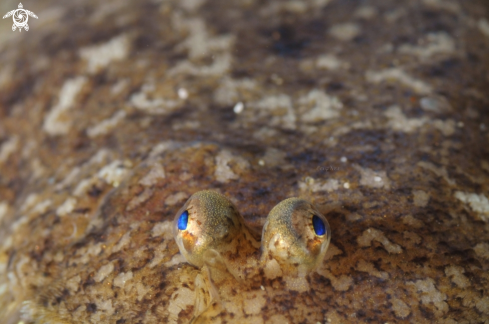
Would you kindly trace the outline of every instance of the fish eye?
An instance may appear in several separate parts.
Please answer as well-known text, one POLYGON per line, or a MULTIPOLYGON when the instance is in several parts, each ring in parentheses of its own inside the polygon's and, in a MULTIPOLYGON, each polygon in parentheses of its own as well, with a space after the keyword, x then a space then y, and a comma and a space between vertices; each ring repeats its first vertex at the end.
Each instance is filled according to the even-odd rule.
POLYGON ((178 219, 178 229, 182 231, 187 229, 188 221, 188 212, 186 209, 180 216, 178 219))
MULTIPOLYGON (((204 190, 196 193, 191 196, 180 210, 176 213, 173 225, 173 234, 180 251, 188 262, 198 267, 202 267, 205 264, 207 252, 216 252, 225 258, 234 254, 239 250, 240 255, 246 250, 244 233, 248 233, 244 225, 244 221, 234 205, 227 197, 217 192, 209 190, 204 190)), ((256 251, 255 247, 252 251, 256 251)))
POLYGON ((316 235, 321 236, 325 234, 326 232, 326 227, 323 221, 317 216, 315 214, 312 218, 312 222, 316 235))
POLYGON ((289 198, 276 205, 270 212, 265 223, 262 234, 262 259, 265 269, 270 269, 274 268, 275 273, 289 274, 293 276, 298 275, 304 275, 315 269, 323 260, 331 238, 331 234, 329 225, 325 217, 309 202, 303 199, 297 198, 289 198))

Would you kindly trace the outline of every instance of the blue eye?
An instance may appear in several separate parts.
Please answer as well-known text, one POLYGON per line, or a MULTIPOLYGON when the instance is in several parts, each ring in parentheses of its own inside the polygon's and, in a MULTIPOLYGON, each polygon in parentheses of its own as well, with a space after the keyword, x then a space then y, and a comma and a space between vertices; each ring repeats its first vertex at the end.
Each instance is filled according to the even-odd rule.
POLYGON ((321 236, 325 234, 326 232, 326 228, 324 222, 318 216, 314 215, 312 219, 313 226, 316 234, 319 236, 321 236))
POLYGON ((186 230, 188 223, 188 211, 184 211, 180 216, 178 220, 178 229, 181 230, 186 230))

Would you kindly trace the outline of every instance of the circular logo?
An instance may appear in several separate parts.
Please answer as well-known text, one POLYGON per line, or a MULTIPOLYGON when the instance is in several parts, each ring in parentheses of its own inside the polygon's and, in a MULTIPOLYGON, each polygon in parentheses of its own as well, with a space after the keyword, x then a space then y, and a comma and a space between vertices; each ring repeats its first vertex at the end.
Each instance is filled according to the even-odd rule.
POLYGON ((26 25, 28 20, 28 16, 25 10, 19 9, 18 8, 13 16, 14 24, 18 27, 22 27, 26 25))
POLYGON ((23 5, 19 2, 18 9, 14 10, 12 10, 3 16, 3 19, 7 18, 11 16, 12 16, 13 20, 12 31, 19 30, 19 33, 24 28, 27 32, 29 29, 29 27, 27 23, 28 21, 28 15, 37 19, 38 17, 32 12, 23 8, 23 5))

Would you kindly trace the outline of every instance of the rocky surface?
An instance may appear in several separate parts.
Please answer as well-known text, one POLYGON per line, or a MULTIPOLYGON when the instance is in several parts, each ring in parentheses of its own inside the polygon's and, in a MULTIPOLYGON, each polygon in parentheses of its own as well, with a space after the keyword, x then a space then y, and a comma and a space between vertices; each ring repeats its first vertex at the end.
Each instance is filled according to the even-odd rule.
MULTIPOLYGON (((489 114, 489 22, 487 1, 384 1, 314 0, 308 1, 206 0, 152 1, 147 2, 111 1, 40 1, 23 4, 40 18, 29 20, 30 31, 12 32, 10 19, 1 20, 0 38, 0 317, 10 323, 108 323, 186 323, 198 307, 193 303, 200 271, 184 262, 169 230, 169 222, 191 193, 212 187, 231 198, 250 225, 259 230, 272 207, 285 197, 298 196, 311 200, 327 218, 332 228, 332 241, 325 262, 311 278, 311 291, 284 295, 279 301, 249 296, 253 304, 236 305, 236 312, 249 316, 250 323, 410 323, 489 323, 489 114)), ((0 4, 4 14, 18 6, 11 1, 0 4)))

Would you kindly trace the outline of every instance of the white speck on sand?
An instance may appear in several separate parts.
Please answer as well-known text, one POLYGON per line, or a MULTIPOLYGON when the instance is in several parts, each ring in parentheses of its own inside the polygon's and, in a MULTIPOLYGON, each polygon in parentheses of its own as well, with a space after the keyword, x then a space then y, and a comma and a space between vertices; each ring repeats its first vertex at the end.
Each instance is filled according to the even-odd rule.
POLYGON ((189 95, 187 90, 184 88, 179 88, 177 92, 179 98, 183 100, 186 100, 187 99, 189 95))
POLYGON ((187 193, 183 192, 178 192, 178 193, 168 196, 165 200, 165 205, 169 206, 173 206, 180 202, 182 202, 188 198, 189 196, 187 193))
POLYGON ((306 95, 301 97, 298 101, 299 104, 303 106, 310 108, 306 113, 302 115, 301 120, 305 122, 310 122, 314 123, 337 117, 339 116, 339 110, 344 106, 337 97, 327 95, 325 92, 318 89, 314 89, 306 95))
POLYGON ((165 114, 169 113, 173 111, 181 105, 181 101, 160 98, 150 99, 148 98, 144 85, 143 89, 139 92, 133 94, 130 99, 131 104, 136 108, 143 111, 153 115, 158 115, 165 114))
POLYGON ((113 284, 116 288, 117 287, 123 288, 126 282, 132 279, 133 278, 133 274, 132 271, 130 271, 125 273, 123 272, 122 272, 117 276, 114 278, 113 284))
POLYGON ((120 94, 129 83, 129 80, 127 79, 121 79, 111 87, 111 93, 112 95, 116 95, 120 94))
POLYGON ((117 124, 121 122, 126 116, 126 114, 124 110, 118 110, 114 115, 107 119, 103 120, 99 123, 98 124, 88 128, 87 130, 87 134, 90 138, 94 138, 106 134, 117 126, 117 124))
POLYGON ((474 193, 470 193, 459 191, 455 191, 455 197, 461 201, 465 203, 470 205, 471 209, 478 213, 481 219, 485 222, 489 222, 489 200, 485 195, 481 194, 478 195, 474 193))
POLYGON ((477 245, 473 247, 474 252, 475 250, 476 255, 482 258, 482 259, 489 260, 489 244, 487 243, 478 243, 477 245))
POLYGON ((239 173, 249 168, 249 164, 246 160, 241 157, 233 155, 232 153, 226 150, 222 150, 216 157, 216 163, 215 176, 217 181, 225 183, 231 180, 235 180, 239 179, 239 175, 234 172, 235 170, 239 173), (235 166, 232 170, 231 165, 235 166))
POLYGON ((12 153, 14 153, 18 146, 19 141, 17 136, 12 136, 0 146, 0 163, 1 163, 5 162, 12 153))
POLYGON ((425 97, 421 98, 419 102, 421 107, 422 108, 427 111, 438 112, 438 113, 448 111, 452 109, 452 108, 450 104, 446 98, 442 96, 431 96, 429 97, 425 97))
POLYGON ((166 177, 165 172, 162 165, 159 163, 154 163, 154 164, 151 169, 138 183, 144 186, 151 187, 149 186, 154 186, 160 179, 164 179, 166 177))
POLYGON ((411 285, 415 287, 420 294, 420 299, 423 304, 428 304, 433 303, 437 309, 436 315, 441 315, 447 312, 449 308, 447 303, 444 301, 447 299, 447 295, 445 293, 441 293, 434 285, 435 281, 431 278, 428 278, 424 280, 418 280, 414 282, 408 282, 407 285, 411 285))
POLYGON ((128 244, 129 244, 131 236, 131 232, 129 231, 130 232, 126 232, 112 249, 112 253, 115 253, 119 251, 128 244))
POLYGON ((80 286, 81 278, 79 275, 77 275, 67 280, 66 285, 67 288, 70 289, 71 292, 74 293, 78 290, 79 286, 80 286))
POLYGON ((350 41, 354 38, 359 35, 361 31, 359 26, 357 24, 351 23, 345 23, 341 24, 338 24, 331 27, 329 31, 330 34, 337 39, 343 41, 350 41))
POLYGON ((451 185, 455 185, 456 184, 455 180, 450 179, 448 175, 448 173, 445 167, 438 167, 432 163, 424 161, 421 161, 417 163, 418 166, 431 171, 436 175, 440 177, 443 177, 445 181, 451 185))
POLYGON ((254 107, 255 118, 264 120, 268 119, 269 126, 273 126, 289 130, 296 130, 296 117, 290 96, 283 94, 275 96, 268 96, 255 103, 249 104, 254 107))
POLYGON ((366 247, 371 245, 372 239, 382 244, 386 250, 390 253, 398 254, 402 252, 402 248, 398 245, 390 242, 385 236, 382 231, 373 228, 369 228, 362 233, 357 239, 358 244, 362 247, 366 247))
POLYGON ((375 268, 373 263, 365 261, 364 259, 360 259, 356 266, 356 270, 363 272, 367 272, 369 275, 377 277, 381 279, 385 280, 389 278, 389 274, 388 273, 383 271, 379 271, 375 268))
POLYGON ((152 197, 154 193, 154 189, 152 188, 147 187, 140 193, 132 198, 128 203, 126 207, 126 211, 131 211, 135 209, 147 201, 152 197))
POLYGON ((375 188, 380 188, 385 187, 383 188, 390 189, 390 180, 387 176, 386 171, 374 171, 368 168, 363 168, 358 165, 354 164, 353 167, 360 172, 361 176, 360 184, 364 186, 375 188))
POLYGON ((176 149, 174 148, 178 147, 178 142, 176 142, 169 140, 171 141, 166 141, 159 143, 158 144, 154 146, 149 155, 149 159, 153 159, 165 152, 171 150, 176 149))
POLYGON ((342 275, 338 277, 336 277, 328 270, 323 267, 322 267, 317 270, 319 274, 330 280, 333 287, 335 291, 347 291, 353 284, 353 280, 350 276, 342 275))
POLYGON ((57 215, 61 217, 66 215, 70 213, 74 210, 75 207, 77 202, 76 198, 70 197, 67 199, 66 199, 64 203, 58 207, 56 211, 57 215))
POLYGON ((44 120, 43 129, 50 135, 60 135, 68 133, 72 124, 72 121, 66 113, 74 105, 76 97, 86 82, 86 77, 80 76, 73 79, 68 79, 63 85, 60 91, 58 103, 48 112, 44 120))
POLYGON ((320 69, 336 70, 340 68, 347 68, 349 65, 338 58, 334 55, 330 54, 320 55, 316 60, 316 67, 320 69))
POLYGON ((339 187, 339 181, 335 179, 328 179, 326 182, 322 183, 318 182, 313 184, 312 187, 312 191, 314 192, 318 192, 322 191, 331 192, 337 190, 339 187))
POLYGON ((126 167, 129 166, 130 162, 124 162, 120 160, 116 160, 111 163, 105 166, 98 172, 98 176, 109 184, 117 188, 129 171, 126 167))
POLYGON ((173 222, 171 221, 167 221, 159 223, 158 223, 153 227, 152 232, 152 236, 154 237, 158 236, 162 236, 166 239, 171 239, 173 238, 172 229, 173 222))
POLYGON ((470 281, 463 273, 466 271, 463 267, 452 265, 445 267, 445 272, 446 276, 451 277, 451 281, 461 288, 465 288, 469 286, 470 286, 470 281))
POLYGON ((114 265, 113 262, 112 262, 100 267, 100 268, 98 272, 94 275, 94 279, 96 282, 100 282, 104 280, 114 269, 114 265))
POLYGON ((422 190, 413 190, 413 197, 414 205, 418 207, 426 207, 428 203, 430 198, 430 194, 422 190))
POLYGON ((429 33, 422 39, 417 43, 422 45, 416 45, 404 44, 398 48, 399 53, 415 55, 422 59, 427 59, 433 56, 441 54, 452 54, 455 50, 455 42, 453 38, 448 34, 444 32, 440 32, 436 33, 429 33))
POLYGON ((376 84, 391 80, 399 83, 412 89, 420 94, 428 94, 432 92, 432 87, 424 82, 420 80, 414 78, 409 75, 404 71, 399 68, 388 68, 378 71, 367 71, 365 75, 368 82, 374 83, 376 84))
POLYGON ((173 15, 172 23, 177 31, 187 30, 188 34, 187 38, 177 46, 177 50, 182 49, 188 49, 190 59, 195 60, 206 56, 216 51, 223 51, 225 52, 230 51, 236 38, 232 35, 214 36, 210 35, 204 20, 200 18, 193 18, 189 19, 185 18, 180 14, 173 15))
POLYGON ((129 40, 127 35, 120 35, 113 38, 106 43, 99 45, 92 46, 83 48, 80 51, 80 56, 88 62, 88 70, 90 73, 94 73, 98 71, 98 70, 107 66, 113 61, 117 61, 126 58, 129 50, 129 40))
POLYGON ((241 102, 237 102, 233 109, 233 110, 236 114, 240 114, 243 110, 244 108, 244 104, 241 102))
POLYGON ((222 105, 231 105, 243 100, 248 93, 253 93, 257 87, 255 80, 250 79, 246 78, 240 79, 232 79, 228 77, 223 77, 213 95, 213 99, 218 103, 222 105))
MULTIPOLYGON (((187 261, 183 255, 179 253, 175 255, 171 258, 171 260, 163 264, 167 267, 170 267, 174 265, 182 263, 186 263, 187 261)), ((164 253, 163 255, 165 255, 164 253)))
POLYGON ((476 303, 476 308, 481 312, 487 315, 489 315, 489 297, 487 296, 486 296, 482 298, 476 303))
POLYGON ((384 114, 388 119, 389 117, 388 126, 394 130, 402 131, 408 133, 410 133, 416 130, 428 122, 428 118, 424 117, 420 118, 407 118, 403 113, 401 109, 397 104, 388 108, 384 113, 384 114))
POLYGON ((404 318, 408 316, 409 315, 411 311, 409 306, 404 302, 401 300, 397 298, 392 298, 391 303, 392 303, 392 307, 396 316, 400 318, 404 318))
POLYGON ((270 167, 279 166, 284 166, 286 163, 285 159, 287 155, 287 153, 285 152, 272 147, 268 147, 264 155, 260 161, 263 161, 263 165, 272 166, 270 167))

